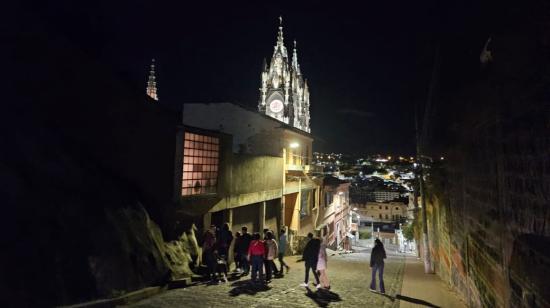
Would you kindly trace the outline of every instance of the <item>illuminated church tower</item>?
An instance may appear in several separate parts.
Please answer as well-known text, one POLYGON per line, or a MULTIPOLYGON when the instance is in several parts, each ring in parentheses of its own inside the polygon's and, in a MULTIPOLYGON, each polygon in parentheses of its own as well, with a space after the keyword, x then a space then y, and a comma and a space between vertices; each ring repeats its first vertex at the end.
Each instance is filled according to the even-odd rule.
POLYGON ((298 62, 296 41, 294 41, 294 47, 292 57, 290 60, 284 42, 282 22, 282 17, 279 17, 279 29, 273 55, 269 65, 264 61, 261 76, 260 98, 258 107, 260 112, 306 132, 310 132, 309 93, 307 82, 303 77, 298 62))

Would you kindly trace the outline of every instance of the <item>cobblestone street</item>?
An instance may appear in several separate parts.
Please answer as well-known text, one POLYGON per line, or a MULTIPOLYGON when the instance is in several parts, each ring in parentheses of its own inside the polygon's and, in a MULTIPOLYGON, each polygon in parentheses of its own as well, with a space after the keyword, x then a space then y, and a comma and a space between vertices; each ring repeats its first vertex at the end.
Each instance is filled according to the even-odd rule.
MULTIPOLYGON (((297 256, 285 258, 291 267, 290 273, 281 278, 275 278, 266 288, 256 287, 251 287, 249 277, 231 280, 227 284, 211 285, 201 283, 187 288, 170 290, 159 295, 136 303, 130 306, 135 308, 158 307, 312 307, 318 306, 345 307, 399 307, 399 301, 394 301, 393 296, 400 292, 404 265, 404 258, 393 254, 388 248, 388 257, 384 273, 387 295, 369 292, 369 288, 371 272, 369 265, 370 249, 360 248, 358 253, 337 255, 332 252, 328 262, 328 275, 331 282, 331 292, 323 291, 317 292, 312 284, 309 289, 298 286, 304 280, 304 263, 297 261, 297 256)), ((310 282, 314 279, 310 275, 310 282)))

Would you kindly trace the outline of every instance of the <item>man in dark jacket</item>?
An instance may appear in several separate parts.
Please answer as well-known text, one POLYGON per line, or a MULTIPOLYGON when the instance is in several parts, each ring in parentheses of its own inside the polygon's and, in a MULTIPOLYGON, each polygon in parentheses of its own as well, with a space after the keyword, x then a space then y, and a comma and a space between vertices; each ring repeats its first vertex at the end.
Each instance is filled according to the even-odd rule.
POLYGON ((320 288, 320 283, 316 268, 317 264, 321 241, 317 238, 313 238, 313 233, 308 233, 307 238, 308 236, 309 240, 304 249, 303 256, 302 258, 305 262, 305 279, 301 286, 306 287, 308 286, 309 274, 310 269, 312 270, 315 278, 317 288, 320 288))
POLYGON ((252 240, 252 236, 247 232, 247 227, 243 226, 241 230, 242 232, 240 240, 238 249, 241 256, 241 264, 244 276, 248 275, 248 274, 250 270, 250 264, 248 260, 247 261, 247 256, 249 247, 252 240))
POLYGON ((384 260, 386 257, 386 253, 382 243, 379 239, 375 239, 375 245, 372 250, 371 255, 370 261, 370 265, 372 269, 372 277, 371 281, 370 290, 376 292, 376 272, 378 271, 379 276, 380 292, 385 294, 385 289, 383 280, 384 260))

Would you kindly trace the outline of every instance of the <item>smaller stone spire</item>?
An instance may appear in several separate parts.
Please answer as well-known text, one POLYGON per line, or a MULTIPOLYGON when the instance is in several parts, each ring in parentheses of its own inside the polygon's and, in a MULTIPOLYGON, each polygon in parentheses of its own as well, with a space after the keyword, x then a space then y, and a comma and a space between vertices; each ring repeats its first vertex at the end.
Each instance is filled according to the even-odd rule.
POLYGON ((152 62, 150 68, 150 73, 148 79, 146 91, 147 95, 151 97, 153 99, 157 101, 158 101, 157 88, 156 84, 155 67, 155 60, 153 57, 152 62))
POLYGON ((300 70, 298 62, 297 51, 297 43, 295 39, 294 42, 294 46, 292 60, 292 68, 299 76, 300 74, 300 70))
POLYGON ((277 44, 281 46, 285 45, 284 44, 283 30, 282 21, 282 16, 279 16, 279 30, 277 40, 277 44))

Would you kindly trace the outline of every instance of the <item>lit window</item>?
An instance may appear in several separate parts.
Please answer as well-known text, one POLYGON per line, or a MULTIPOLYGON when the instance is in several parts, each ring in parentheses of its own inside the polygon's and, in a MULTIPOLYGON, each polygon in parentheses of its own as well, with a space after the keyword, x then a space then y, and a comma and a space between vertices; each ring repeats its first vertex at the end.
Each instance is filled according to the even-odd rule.
POLYGON ((184 156, 182 186, 182 195, 186 196, 210 193, 216 193, 218 173, 219 143, 219 138, 190 133, 186 132, 184 143, 184 156))

